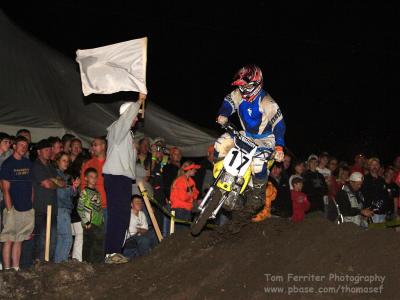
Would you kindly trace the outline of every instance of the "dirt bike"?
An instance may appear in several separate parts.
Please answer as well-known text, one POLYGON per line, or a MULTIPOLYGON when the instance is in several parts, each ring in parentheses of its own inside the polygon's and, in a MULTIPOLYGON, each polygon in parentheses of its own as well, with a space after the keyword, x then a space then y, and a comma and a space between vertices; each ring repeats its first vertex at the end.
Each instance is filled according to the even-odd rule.
MULTIPOLYGON (((213 175, 215 179, 213 183, 200 203, 197 209, 198 214, 195 218, 191 226, 191 233, 194 235, 199 235, 209 219, 215 219, 221 208, 228 211, 240 210, 244 206, 245 200, 244 193, 248 187, 252 186, 252 162, 255 157, 259 155, 263 155, 267 154, 267 157, 273 157, 273 150, 264 150, 260 152, 257 148, 258 146, 252 139, 247 137, 238 131, 233 124, 229 123, 222 125, 223 129, 233 137, 234 147, 228 153, 223 160, 218 161, 214 164, 213 175)), ((267 168, 270 169, 275 161, 272 158, 267 161, 267 168)))

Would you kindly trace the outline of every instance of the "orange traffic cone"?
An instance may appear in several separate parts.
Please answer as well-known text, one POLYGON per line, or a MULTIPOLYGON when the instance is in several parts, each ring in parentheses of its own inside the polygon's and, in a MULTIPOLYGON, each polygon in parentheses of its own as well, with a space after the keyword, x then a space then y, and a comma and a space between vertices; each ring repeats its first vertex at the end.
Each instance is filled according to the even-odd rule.
POLYGON ((252 217, 252 222, 259 222, 264 220, 270 217, 271 216, 270 212, 271 208, 271 202, 275 200, 277 195, 277 190, 270 181, 267 184, 266 191, 265 204, 263 209, 253 218, 252 217))

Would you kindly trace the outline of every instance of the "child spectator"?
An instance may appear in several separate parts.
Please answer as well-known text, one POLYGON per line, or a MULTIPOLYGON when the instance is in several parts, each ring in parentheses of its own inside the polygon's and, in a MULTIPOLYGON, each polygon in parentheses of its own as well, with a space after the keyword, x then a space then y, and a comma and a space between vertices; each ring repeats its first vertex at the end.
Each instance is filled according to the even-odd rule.
POLYGON ((4 194, 5 208, 3 216, 4 218, 3 222, 4 228, 0 235, 0 241, 4 242, 2 254, 3 256, 3 266, 5 270, 12 268, 17 271, 19 270, 22 242, 29 239, 34 228, 34 212, 32 204, 32 164, 30 160, 24 157, 27 152, 29 144, 27 139, 21 136, 16 138, 16 143, 14 147, 14 153, 2 164, 0 178, 2 181, 2 187, 4 194))
POLYGON ((104 234, 103 223, 103 217, 101 203, 101 194, 96 190, 96 186, 98 178, 98 174, 95 168, 88 168, 85 172, 84 177, 86 184, 85 189, 81 191, 77 209, 82 221, 82 225, 84 229, 84 239, 83 256, 84 260, 92 263, 101 262, 103 261, 103 238, 104 234))
POLYGON ((55 157, 55 161, 57 165, 57 175, 66 182, 66 186, 62 188, 57 188, 57 205, 58 209, 57 220, 57 235, 55 255, 54 260, 56 264, 67 260, 72 246, 71 212, 73 208, 72 196, 76 196, 80 182, 80 179, 78 178, 71 182, 71 176, 65 173, 69 164, 69 155, 64 152, 59 152, 55 157))
POLYGON ((302 177, 305 171, 305 165, 304 161, 300 160, 297 160, 293 165, 294 173, 290 176, 289 181, 290 190, 294 189, 293 188, 292 181, 295 177, 302 177))
POLYGON ((293 214, 291 218, 292 222, 299 222, 304 220, 305 213, 309 210, 310 206, 310 204, 307 197, 305 193, 302 192, 303 184, 303 179, 300 177, 296 177, 292 179, 293 189, 291 192, 291 197, 293 210, 293 214))
POLYGON ((81 172, 81 191, 86 187, 86 181, 84 180, 85 172, 88 168, 92 168, 96 169, 98 175, 99 174, 96 186, 96 190, 101 193, 101 202, 103 210, 104 224, 105 229, 107 225, 107 213, 106 194, 104 186, 103 167, 106 157, 106 151, 107 145, 106 141, 104 137, 96 137, 91 144, 91 149, 92 147, 93 154, 92 158, 85 162, 82 167, 81 172))
POLYGON ((127 233, 127 237, 124 248, 123 253, 126 257, 131 258, 137 256, 141 256, 145 255, 149 252, 150 248, 150 239, 148 235, 148 224, 147 219, 145 214, 142 210, 143 208, 143 204, 142 197, 138 195, 133 195, 131 205, 132 205, 130 221, 129 227, 127 233))
MULTIPOLYGON (((172 185, 170 197, 171 209, 175 210, 175 214, 176 218, 187 221, 191 221, 191 212, 193 208, 193 204, 197 199, 199 192, 192 177, 196 174, 197 169, 201 166, 196 164, 190 161, 186 161, 182 166, 178 173, 178 177, 177 178, 172 185)), ((176 223, 176 229, 180 229, 185 228, 185 225, 176 223)))

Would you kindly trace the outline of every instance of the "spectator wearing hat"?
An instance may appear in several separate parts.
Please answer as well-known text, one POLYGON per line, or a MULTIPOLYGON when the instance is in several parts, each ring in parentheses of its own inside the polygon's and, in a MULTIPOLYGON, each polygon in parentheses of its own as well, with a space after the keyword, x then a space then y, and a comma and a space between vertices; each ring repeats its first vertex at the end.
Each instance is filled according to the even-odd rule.
POLYGON ((363 184, 363 175, 359 172, 353 172, 349 179, 349 184, 344 186, 342 190, 337 193, 336 197, 336 201, 339 207, 339 210, 343 217, 343 222, 350 222, 360 226, 366 227, 367 223, 365 219, 370 217, 374 215, 372 210, 366 206, 363 195, 361 191, 361 187, 363 184))
POLYGON ((362 192, 365 198, 366 206, 370 208, 374 211, 374 215, 372 217, 372 221, 375 223, 380 223, 385 222, 386 213, 388 208, 388 196, 386 192, 385 185, 385 181, 383 177, 379 176, 379 170, 381 166, 379 158, 373 157, 368 160, 368 164, 369 172, 364 178, 364 182, 362 186, 362 192))
POLYGON ((105 245, 106 263, 125 263, 129 261, 121 254, 126 232, 129 226, 132 189, 132 181, 136 179, 136 150, 134 146, 133 134, 131 128, 135 126, 138 120, 137 116, 140 107, 147 95, 139 93, 139 98, 137 102, 128 102, 121 105, 120 110, 120 117, 107 128, 108 132, 107 137, 108 146, 107 150, 106 161, 103 167, 104 183, 107 200, 107 223, 105 245))
POLYGON ((47 206, 52 205, 51 226, 50 251, 50 259, 52 260, 54 256, 56 243, 57 231, 57 214, 58 210, 57 205, 57 188, 64 188, 66 185, 65 181, 60 178, 58 178, 56 170, 50 162, 52 145, 47 139, 43 139, 36 144, 37 158, 33 165, 33 173, 34 205, 35 213, 34 246, 34 259, 44 260, 45 239, 47 216, 47 206))
POLYGON ((307 196, 310 203, 310 208, 309 212, 316 211, 325 211, 324 200, 324 196, 328 195, 328 190, 327 185, 325 179, 322 174, 317 171, 318 157, 315 155, 310 155, 308 159, 308 170, 304 174, 304 184, 303 191, 307 196))
MULTIPOLYGON (((192 213, 193 206, 199 195, 199 192, 193 179, 193 176, 195 176, 196 172, 202 166, 192 163, 194 162, 188 161, 183 164, 178 173, 178 177, 176 179, 173 183, 171 189, 170 199, 171 205, 171 209, 175 210, 175 214, 176 218, 187 221, 191 221, 192 213)), ((182 224, 176 223, 176 229, 181 229, 187 227, 182 224)))

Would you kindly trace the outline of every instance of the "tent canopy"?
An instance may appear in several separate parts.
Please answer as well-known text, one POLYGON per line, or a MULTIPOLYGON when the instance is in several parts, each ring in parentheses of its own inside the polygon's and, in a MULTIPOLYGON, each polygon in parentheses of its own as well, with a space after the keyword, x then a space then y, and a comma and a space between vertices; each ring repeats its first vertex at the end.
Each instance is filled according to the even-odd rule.
MULTIPOLYGON (((25 33, 9 20, 7 16, 0 9, 0 37, 1 41, 0 54, 1 63, 0 74, 0 130, 13 134, 20 128, 31 129, 33 141, 53 135, 59 136, 67 132, 77 135, 85 142, 96 136, 106 135, 106 129, 118 116, 118 109, 123 100, 108 95, 110 102, 104 100, 106 96, 102 96, 103 101, 97 101, 95 97, 83 97, 78 66, 72 59, 67 58, 25 33)), ((215 136, 188 122, 169 113, 150 101, 146 101, 146 110, 144 127, 140 129, 138 136, 144 135, 154 138, 158 136, 164 137, 168 145, 174 145, 181 148, 185 156, 197 157, 206 155, 208 146, 214 142, 215 136)))

